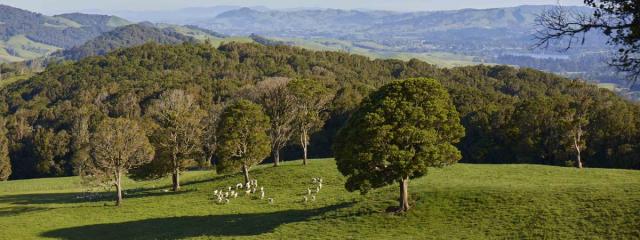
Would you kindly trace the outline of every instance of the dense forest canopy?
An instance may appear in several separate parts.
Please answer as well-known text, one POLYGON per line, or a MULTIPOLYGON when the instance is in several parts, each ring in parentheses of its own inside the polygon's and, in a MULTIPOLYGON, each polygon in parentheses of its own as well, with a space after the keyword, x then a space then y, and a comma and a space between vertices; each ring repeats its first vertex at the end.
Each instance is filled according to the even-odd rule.
MULTIPOLYGON (((312 137, 309 155, 316 157, 332 156, 330 147, 336 133, 363 98, 376 89, 394 80, 418 77, 428 77, 438 80, 449 91, 466 131, 466 137, 457 145, 463 155, 462 162, 483 163, 534 163, 558 165, 574 165, 576 158, 576 144, 582 153, 582 158, 586 167, 640 168, 640 106, 617 96, 612 92, 590 85, 530 69, 517 69, 505 66, 478 66, 444 69, 419 61, 374 60, 361 56, 337 52, 310 51, 294 47, 231 43, 216 48, 206 44, 185 43, 174 46, 151 44, 116 51, 105 56, 90 57, 75 63, 60 63, 49 66, 47 70, 27 80, 10 85, 1 91, 0 112, 5 119, 10 144, 9 149, 14 179, 38 177, 71 175, 78 171, 82 139, 88 131, 93 131, 101 120, 107 117, 125 117, 145 122, 145 115, 152 102, 168 89, 180 89, 193 96, 203 109, 244 97, 243 90, 264 80, 275 77, 314 80, 324 85, 336 93, 327 111, 328 116, 323 129, 312 137), (573 136, 578 130, 584 133, 584 137, 577 145, 573 136)), ((300 158, 301 154, 289 148, 284 158, 300 158)))

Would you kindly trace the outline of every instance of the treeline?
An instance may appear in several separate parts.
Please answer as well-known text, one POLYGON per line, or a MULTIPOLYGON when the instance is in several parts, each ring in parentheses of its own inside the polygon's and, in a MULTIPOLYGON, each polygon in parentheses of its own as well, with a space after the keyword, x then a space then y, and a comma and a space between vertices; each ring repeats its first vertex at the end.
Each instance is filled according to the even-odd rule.
MULTIPOLYGON (((372 91, 394 80, 421 77, 437 79, 448 89, 466 130, 466 135, 458 145, 463 155, 462 162, 485 163, 534 163, 558 165, 576 165, 578 150, 585 167, 640 168, 640 107, 617 96, 612 92, 579 82, 529 69, 519 69, 503 66, 478 66, 449 69, 441 69, 420 61, 372 60, 365 57, 336 52, 316 52, 293 47, 230 43, 215 48, 205 44, 186 44, 171 46, 148 44, 134 48, 118 50, 105 56, 87 58, 76 63, 51 64, 47 70, 29 80, 10 85, 1 92, 0 111, 6 123, 7 155, 11 161, 12 179, 72 175, 78 173, 78 159, 87 158, 83 139, 105 118, 129 118, 148 128, 158 124, 150 124, 157 101, 170 91, 179 90, 185 92, 209 119, 222 107, 239 99, 248 99, 261 105, 273 123, 280 120, 284 125, 291 126, 284 117, 275 120, 273 116, 286 114, 290 106, 272 106, 273 101, 265 98, 264 89, 277 90, 284 82, 307 81, 327 90, 328 99, 317 117, 320 122, 318 131, 309 138, 308 154, 313 157, 330 157, 333 138, 362 99, 372 91)), ((272 135, 272 158, 279 157, 276 150, 283 149, 283 159, 301 159, 302 148, 292 146, 305 141, 293 135, 275 141, 272 135)), ((217 161, 211 154, 198 154, 193 159, 198 166, 217 161)), ((203 141, 200 147, 203 152, 212 147, 204 144, 212 141, 203 141)), ((153 128, 145 129, 153 141, 153 128)))

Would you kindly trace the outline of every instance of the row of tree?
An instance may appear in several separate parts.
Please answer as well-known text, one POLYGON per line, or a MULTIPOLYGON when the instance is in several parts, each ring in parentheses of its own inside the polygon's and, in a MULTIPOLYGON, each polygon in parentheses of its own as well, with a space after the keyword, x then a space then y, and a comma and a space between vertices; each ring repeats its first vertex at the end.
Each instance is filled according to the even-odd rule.
MULTIPOLYGON (((462 162, 485 163, 533 163, 578 166, 576 142, 581 152, 581 161, 585 167, 640 168, 640 105, 627 101, 606 90, 591 85, 530 69, 519 69, 503 66, 473 66, 449 69, 441 69, 420 61, 374 60, 346 53, 310 51, 292 47, 229 43, 216 48, 203 44, 188 44, 169 46, 151 44, 117 51, 105 56, 87 58, 76 63, 54 63, 43 72, 28 80, 9 85, 0 91, 0 113, 5 119, 12 179, 75 175, 82 170, 82 160, 89 158, 89 137, 103 118, 123 118, 138 120, 148 133, 159 133, 167 128, 158 108, 168 89, 181 89, 199 110, 186 113, 206 117, 198 131, 212 139, 199 140, 202 153, 192 161, 202 164, 215 161, 217 130, 214 123, 226 105, 244 99, 257 103, 270 118, 269 132, 272 159, 299 159, 307 149, 311 157, 333 157, 334 153, 331 148, 337 133, 365 97, 382 86, 400 79, 428 77, 438 80, 449 92, 466 130, 465 137, 456 145, 462 153, 462 162), (288 147, 300 141, 301 148, 288 147)), ((164 148, 153 138, 161 138, 150 134, 150 140, 156 150, 164 148)))

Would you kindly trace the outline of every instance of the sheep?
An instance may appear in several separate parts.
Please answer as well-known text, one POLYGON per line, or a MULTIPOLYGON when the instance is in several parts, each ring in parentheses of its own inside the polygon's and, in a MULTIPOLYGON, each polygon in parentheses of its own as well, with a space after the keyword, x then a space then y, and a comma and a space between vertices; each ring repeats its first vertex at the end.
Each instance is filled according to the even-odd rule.
POLYGON ((316 196, 314 195, 311 196, 311 200, 313 203, 316 199, 316 196))
POLYGON ((260 191, 263 192, 264 192, 264 187, 260 187, 260 191))
POLYGON ((246 183, 246 187, 248 190, 251 186, 251 183, 249 182, 246 183))
POLYGON ((224 199, 225 204, 227 204, 231 201, 229 199, 224 199))
POLYGON ((312 183, 315 184, 317 183, 317 178, 313 177, 315 178, 312 178, 312 183))
POLYGON ((265 194, 264 191, 262 191, 260 197, 260 199, 263 199, 265 194))
POLYGON ((236 189, 242 189, 243 188, 243 184, 242 183, 238 183, 237 185, 236 183, 236 189))
POLYGON ((273 204, 274 203, 274 199, 272 198, 268 198, 268 200, 269 204, 273 204))
POLYGON ((321 181, 318 185, 319 188, 322 189, 323 185, 321 181))
POLYGON ((320 187, 316 187, 316 193, 319 193, 320 191, 320 187))
POLYGON ((236 198, 238 197, 238 192, 234 192, 233 197, 236 198))
POLYGON ((227 198, 229 197, 230 192, 225 192, 224 197, 227 198))
POLYGON ((245 195, 250 195, 251 193, 251 189, 247 189, 245 192, 245 195))
POLYGON ((163 192, 166 193, 170 191, 168 189, 164 189, 163 192))
POLYGON ((311 193, 312 193, 310 188, 307 188, 307 195, 311 195, 311 193))
POLYGON ((232 189, 232 187, 230 185, 228 188, 228 191, 231 191, 232 189))
POLYGON ((255 193, 257 189, 256 188, 252 188, 251 191, 251 193, 255 193))
POLYGON ((218 195, 218 190, 214 190, 214 195, 218 195))

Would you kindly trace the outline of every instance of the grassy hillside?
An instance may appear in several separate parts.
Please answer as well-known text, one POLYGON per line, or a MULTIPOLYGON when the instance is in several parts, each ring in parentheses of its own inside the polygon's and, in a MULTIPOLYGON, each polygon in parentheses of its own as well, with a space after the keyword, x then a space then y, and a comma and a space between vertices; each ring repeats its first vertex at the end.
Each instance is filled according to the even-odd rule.
POLYGON ((217 238, 244 239, 272 239, 295 238, 320 239, 493 239, 500 238, 537 239, 605 238, 626 239, 640 237, 640 171, 590 169, 580 170, 569 168, 529 165, 473 165, 459 164, 449 168, 434 170, 426 177, 412 181, 410 185, 414 208, 404 216, 390 215, 383 210, 396 203, 396 186, 379 189, 364 197, 356 193, 348 193, 343 189, 344 178, 338 173, 332 160, 315 160, 306 168, 299 162, 290 162, 281 167, 260 166, 252 172, 274 203, 242 196, 226 205, 216 205, 212 199, 213 190, 233 185, 242 179, 241 175, 222 176, 206 171, 189 172, 185 177, 184 191, 179 193, 165 193, 170 179, 139 183, 127 182, 128 193, 123 207, 117 208, 110 199, 91 201, 76 198, 84 190, 77 177, 0 182, 0 239, 27 239, 48 238, 71 239, 171 239, 178 238, 201 239, 217 238), (305 203, 301 201, 311 178, 319 176, 325 178, 325 186, 315 202, 305 203))

